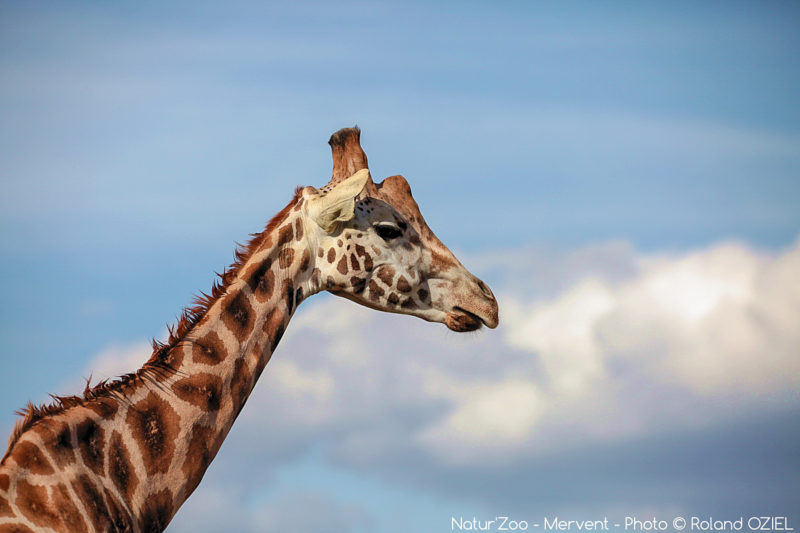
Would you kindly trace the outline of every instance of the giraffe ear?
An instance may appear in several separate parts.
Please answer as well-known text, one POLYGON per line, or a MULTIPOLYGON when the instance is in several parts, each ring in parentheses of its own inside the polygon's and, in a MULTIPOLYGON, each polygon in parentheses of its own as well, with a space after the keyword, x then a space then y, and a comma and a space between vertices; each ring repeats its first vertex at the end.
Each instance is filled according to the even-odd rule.
POLYGON ((333 232, 338 222, 344 222, 352 219, 354 215, 355 199, 361 192, 370 178, 369 169, 362 169, 344 180, 336 184, 333 188, 326 192, 324 190, 308 200, 309 214, 319 226, 329 233, 333 232))

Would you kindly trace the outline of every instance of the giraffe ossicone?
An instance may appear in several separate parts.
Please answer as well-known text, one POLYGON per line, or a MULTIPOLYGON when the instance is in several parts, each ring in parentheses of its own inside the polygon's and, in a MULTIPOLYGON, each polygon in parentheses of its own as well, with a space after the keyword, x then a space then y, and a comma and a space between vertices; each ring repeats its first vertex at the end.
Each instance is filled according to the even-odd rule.
POLYGON ((411 315, 442 324, 455 331, 472 331, 485 325, 493 329, 498 323, 498 305, 489 288, 467 270, 427 226, 403 176, 392 176, 377 184, 371 180, 358 128, 345 128, 330 138, 334 164, 331 181, 323 188, 300 187, 293 198, 248 245, 237 252, 237 260, 210 292, 198 298, 195 306, 187 309, 165 344, 154 343, 153 355, 142 368, 117 380, 86 389, 82 396, 57 397, 52 405, 37 407, 29 404, 11 436, 8 450, 0 461, 0 533, 40 531, 162 531, 201 480, 279 342, 294 311, 303 300, 320 291, 328 291, 374 309, 411 315))

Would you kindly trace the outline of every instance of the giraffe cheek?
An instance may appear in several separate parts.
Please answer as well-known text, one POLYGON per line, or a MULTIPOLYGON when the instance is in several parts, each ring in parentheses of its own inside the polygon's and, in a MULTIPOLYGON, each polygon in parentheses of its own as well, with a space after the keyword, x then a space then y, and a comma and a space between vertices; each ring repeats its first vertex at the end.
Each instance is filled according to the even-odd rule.
POLYGON ((368 284, 369 289, 368 296, 371 301, 376 302, 385 294, 385 290, 378 285, 374 280, 370 280, 369 285, 368 284))
POLYGON ((337 265, 337 269, 339 273, 343 275, 347 274, 348 271, 347 256, 343 255, 337 265))
POLYGON ((361 278, 354 276, 350 278, 350 284, 352 288, 352 292, 355 294, 361 294, 365 290, 366 286, 366 279, 361 278))
POLYGON ((411 292, 412 288, 410 284, 402 274, 397 281, 397 287, 399 291, 403 293, 407 293, 411 292))

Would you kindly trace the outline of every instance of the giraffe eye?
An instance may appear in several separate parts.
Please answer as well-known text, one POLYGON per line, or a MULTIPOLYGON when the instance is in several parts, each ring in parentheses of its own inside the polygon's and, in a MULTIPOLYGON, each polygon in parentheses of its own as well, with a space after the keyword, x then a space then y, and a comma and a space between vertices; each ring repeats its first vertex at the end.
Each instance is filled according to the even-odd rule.
POLYGON ((393 225, 389 224, 380 224, 375 226, 376 231, 381 238, 387 241, 400 237, 403 233, 401 229, 393 225))

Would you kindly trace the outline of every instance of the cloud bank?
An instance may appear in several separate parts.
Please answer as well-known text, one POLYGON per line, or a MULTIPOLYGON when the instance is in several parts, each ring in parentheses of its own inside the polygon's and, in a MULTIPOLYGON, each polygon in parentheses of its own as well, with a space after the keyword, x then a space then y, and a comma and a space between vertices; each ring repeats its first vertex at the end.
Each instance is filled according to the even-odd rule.
MULTIPOLYGON (((492 282, 501 305, 501 328, 462 336, 408 317, 377 313, 329 296, 301 307, 219 456, 225 472, 214 471, 195 497, 199 502, 232 481, 241 493, 269 484, 274 470, 313 452, 344 468, 369 472, 398 483, 443 472, 479 475, 489 467, 496 476, 512 478, 517 467, 569 453, 580 454, 598 447, 615 450, 664 435, 680 435, 766 413, 797 409, 800 380, 800 240, 786 250, 767 253, 733 241, 682 253, 639 253, 623 243, 609 243, 566 253, 520 250, 466 258, 492 282)), ((137 349, 114 349, 100 355, 91 366, 113 374, 130 370, 137 349)), ((332 513, 359 525, 369 519, 347 503, 325 500, 332 513)), ((276 518, 267 503, 252 508, 251 525, 276 518)), ((330 497, 312 493, 285 495, 293 502, 330 497)))

